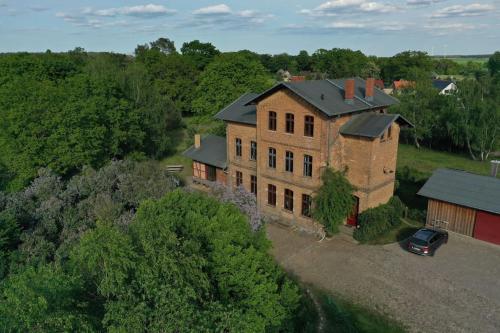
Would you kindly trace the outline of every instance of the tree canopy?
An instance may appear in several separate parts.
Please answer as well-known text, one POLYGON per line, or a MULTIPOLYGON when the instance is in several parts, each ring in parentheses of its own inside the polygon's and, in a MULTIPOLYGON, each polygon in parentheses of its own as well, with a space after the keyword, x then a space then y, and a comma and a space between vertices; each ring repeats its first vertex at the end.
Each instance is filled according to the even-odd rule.
POLYGON ((213 115, 232 102, 237 98, 244 93, 253 92, 261 92, 270 87, 273 82, 266 70, 259 61, 252 59, 249 55, 238 53, 229 53, 217 56, 211 64, 206 67, 205 71, 201 74, 199 84, 196 89, 196 98, 192 104, 193 110, 196 114, 203 115, 213 115))
POLYGON ((13 179, 10 184, 10 189, 19 189, 35 176, 39 167, 48 167, 62 175, 73 175, 85 165, 100 167, 111 158, 122 158, 131 153, 140 153, 151 156, 159 156, 168 152, 172 146, 168 130, 179 126, 180 116, 169 95, 159 95, 145 71, 138 65, 133 65, 123 56, 108 54, 93 55, 68 53, 64 55, 45 54, 41 55, 18 54, 0 57, 0 110, 0 160, 13 179))

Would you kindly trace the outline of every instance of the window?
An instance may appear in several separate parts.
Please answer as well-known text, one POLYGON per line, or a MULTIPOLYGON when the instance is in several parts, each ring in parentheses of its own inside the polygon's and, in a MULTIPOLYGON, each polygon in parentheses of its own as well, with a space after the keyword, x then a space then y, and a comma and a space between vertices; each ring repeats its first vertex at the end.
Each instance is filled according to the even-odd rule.
POLYGON ((269 130, 276 131, 277 123, 277 116, 276 112, 272 111, 269 111, 269 119, 268 126, 269 130))
POLYGON ((304 129, 304 136, 313 137, 314 135, 314 117, 312 116, 305 116, 304 129))
POLYGON ((257 195, 257 177, 253 175, 251 175, 250 179, 251 189, 251 193, 254 193, 252 194, 257 195))
POLYGON ((216 179, 216 168, 212 166, 206 165, 206 179, 210 181, 215 181, 216 179))
POLYGON ((242 185, 243 181, 243 179, 242 172, 238 171, 236 171, 236 186, 238 187, 242 185))
POLYGON ((287 151, 286 150, 285 161, 285 171, 289 172, 293 172, 293 152, 287 151))
POLYGON ((269 160, 268 165, 270 168, 276 168, 276 149, 272 148, 269 148, 269 152, 268 156, 269 160))
POLYGON ((235 152, 237 157, 241 157, 242 155, 242 142, 240 138, 236 138, 235 141, 235 152))
POLYGON ((288 189, 285 189, 284 203, 284 207, 286 210, 293 211, 293 191, 288 189))
POLYGON ((308 155, 304 155, 304 162, 303 171, 303 175, 307 177, 312 177, 312 160, 313 160, 312 156, 308 155))
POLYGON ((257 158, 257 143, 255 141, 251 141, 250 158, 250 160, 256 160, 257 158))
POLYGON ((269 205, 276 206, 276 186, 269 184, 268 185, 268 203, 269 205))
POLYGON ((294 115, 290 113, 286 113, 286 133, 294 133, 294 115))
POLYGON ((310 195, 302 194, 302 210, 301 214, 306 217, 311 217, 311 213, 312 199, 310 195))

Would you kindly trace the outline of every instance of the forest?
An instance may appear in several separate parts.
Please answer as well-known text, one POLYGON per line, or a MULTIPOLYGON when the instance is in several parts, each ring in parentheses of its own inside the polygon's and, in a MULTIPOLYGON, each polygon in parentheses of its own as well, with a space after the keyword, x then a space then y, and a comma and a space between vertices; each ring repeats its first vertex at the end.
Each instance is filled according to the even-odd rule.
POLYGON ((192 123, 223 135, 223 126, 211 118, 215 113, 245 92, 260 92, 278 82, 282 70, 312 79, 358 76, 380 78, 388 85, 396 79, 414 80, 415 85, 396 96, 402 102, 389 111, 402 114, 416 126, 404 133, 403 140, 417 146, 465 154, 474 159, 487 161, 493 153, 500 151, 500 51, 493 54, 485 65, 471 62, 460 64, 448 59, 435 59, 423 52, 409 51, 382 58, 347 49, 320 49, 312 53, 267 55, 249 51, 221 52, 214 45, 196 40, 184 43, 179 49, 166 37, 137 47, 133 55, 87 52, 80 48, 62 53, 16 53, 0 55, 0 316, 1 332, 49 331, 67 332, 132 331, 201 332, 299 332, 303 295, 298 284, 288 277, 268 253, 269 245, 262 226, 255 221, 249 198, 219 200, 229 194, 207 196, 184 189, 182 177, 166 173, 159 160, 177 152, 179 130, 193 131, 192 123), (459 77, 457 92, 440 96, 432 86, 432 75, 437 74, 459 77))

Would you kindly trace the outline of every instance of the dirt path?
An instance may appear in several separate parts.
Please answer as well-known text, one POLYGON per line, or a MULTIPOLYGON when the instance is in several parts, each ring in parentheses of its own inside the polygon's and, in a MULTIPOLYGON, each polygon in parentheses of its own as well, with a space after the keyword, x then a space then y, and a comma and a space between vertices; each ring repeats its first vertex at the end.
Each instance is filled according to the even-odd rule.
POLYGON ((311 292, 309 288, 306 291, 309 297, 310 297, 314 304, 319 318, 318 322, 317 331, 319 333, 323 333, 324 331, 326 318, 325 320, 325 314, 323 309, 316 296, 311 292))
POLYGON ((405 252, 398 244, 376 246, 356 245, 345 240, 344 236, 337 236, 332 239, 319 242, 313 237, 303 235, 270 224, 267 230, 274 247, 272 253, 285 269, 290 271, 304 282, 324 289, 386 314, 408 326, 409 332, 475 332, 496 333, 500 332, 500 247, 487 244, 479 241, 450 234, 450 242, 437 251, 436 257, 422 257, 405 252))

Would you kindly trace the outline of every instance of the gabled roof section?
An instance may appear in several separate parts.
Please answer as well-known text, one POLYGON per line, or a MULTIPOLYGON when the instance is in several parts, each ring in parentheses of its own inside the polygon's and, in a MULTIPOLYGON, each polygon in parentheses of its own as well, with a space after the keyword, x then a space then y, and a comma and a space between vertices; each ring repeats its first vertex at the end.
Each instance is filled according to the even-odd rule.
POLYGON ((433 80, 432 83, 434 88, 435 88, 441 91, 447 87, 454 82, 450 81, 451 80, 433 80))
POLYGON ((194 145, 192 146, 183 153, 183 155, 194 160, 223 169, 227 168, 227 149, 226 138, 218 136, 212 135, 207 135, 201 139, 201 144, 199 148, 195 148, 194 145))
POLYGON ((443 201, 492 213, 500 214, 500 179, 489 176, 484 176, 458 170, 446 169, 437 169, 420 190, 417 194, 429 198, 443 201))
POLYGON ((344 99, 344 87, 345 79, 329 80, 310 80, 299 82, 283 82, 278 84, 249 101, 247 105, 255 104, 264 98, 272 94, 280 89, 288 89, 314 107, 328 116, 334 116, 373 109, 386 107, 398 103, 398 100, 375 87, 373 100, 369 101, 365 99, 365 90, 366 82, 360 78, 355 78, 355 95, 352 103, 346 103, 344 99))
POLYGON ((235 122, 253 125, 256 125, 256 105, 247 105, 248 102, 258 96, 258 94, 252 93, 246 93, 229 105, 216 114, 214 117, 221 120, 235 122))
POLYGON ((373 138, 380 137, 394 121, 397 121, 400 125, 413 127, 413 125, 403 117, 398 114, 383 114, 372 112, 368 113, 363 113, 354 116, 340 128, 340 133, 344 135, 360 136, 364 137, 373 138))

